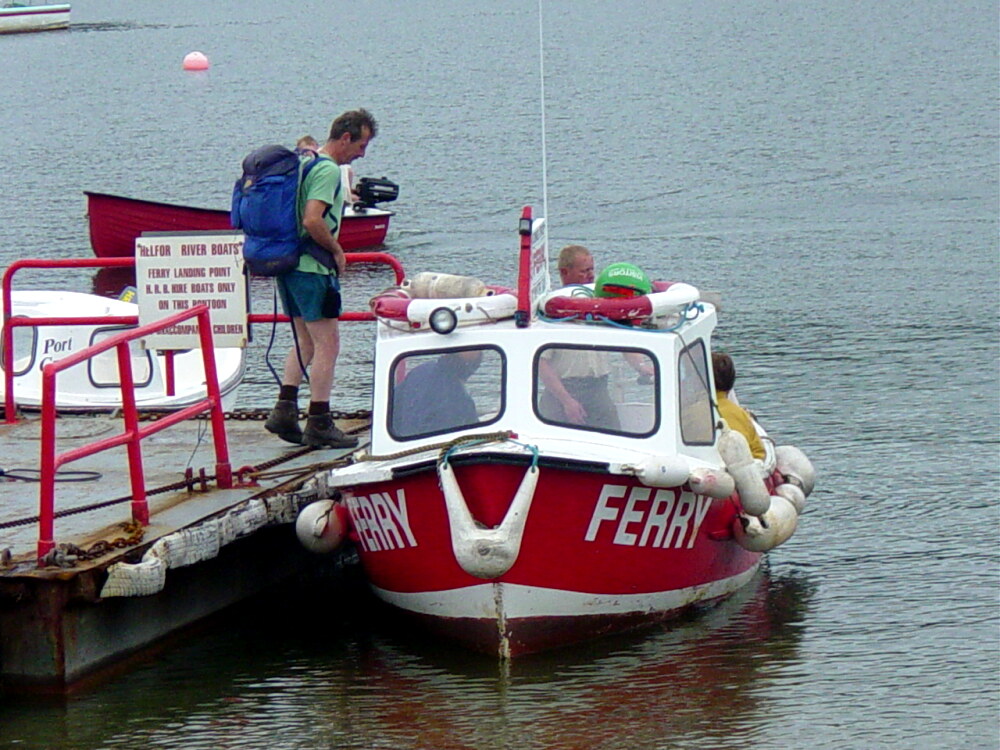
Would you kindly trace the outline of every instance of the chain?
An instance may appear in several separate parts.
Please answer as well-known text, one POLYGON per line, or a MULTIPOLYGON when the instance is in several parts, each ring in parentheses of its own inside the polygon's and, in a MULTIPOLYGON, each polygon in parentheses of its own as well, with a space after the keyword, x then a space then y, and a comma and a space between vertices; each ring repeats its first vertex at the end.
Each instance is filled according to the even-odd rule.
MULTIPOLYGON (((223 419, 237 421, 265 421, 270 413, 270 409, 250 409, 223 413, 223 419)), ((353 411, 343 411, 331 410, 330 414, 336 420, 363 420, 370 419, 372 413, 370 409, 358 409, 353 411)), ((155 421, 172 413, 168 411, 145 410, 138 415, 139 421, 155 421)), ((194 419, 207 420, 211 419, 211 412, 203 412, 193 417, 194 419)), ((299 416, 300 420, 308 415, 300 410, 299 416)))
POLYGON ((115 549, 123 549, 137 545, 143 540, 145 533, 144 527, 136 521, 128 521, 119 525, 126 535, 118 537, 112 540, 99 540, 86 549, 70 543, 60 544, 48 553, 41 561, 44 566, 73 567, 77 562, 96 559, 105 555, 115 549))

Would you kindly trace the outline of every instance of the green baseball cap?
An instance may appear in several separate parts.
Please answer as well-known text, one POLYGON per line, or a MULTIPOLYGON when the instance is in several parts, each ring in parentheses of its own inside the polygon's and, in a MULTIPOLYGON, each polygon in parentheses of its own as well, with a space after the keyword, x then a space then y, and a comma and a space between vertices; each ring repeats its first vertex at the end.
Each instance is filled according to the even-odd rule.
POLYGON ((611 264, 601 271, 596 280, 594 293, 596 297, 612 298, 617 297, 633 297, 651 293, 652 285, 648 277, 642 269, 630 263, 619 262, 611 264))

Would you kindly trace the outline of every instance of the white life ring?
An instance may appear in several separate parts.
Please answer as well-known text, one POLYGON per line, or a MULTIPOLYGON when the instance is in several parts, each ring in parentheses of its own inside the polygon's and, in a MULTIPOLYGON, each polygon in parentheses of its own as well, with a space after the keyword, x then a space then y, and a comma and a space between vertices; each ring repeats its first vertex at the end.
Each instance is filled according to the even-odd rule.
POLYGON ((518 303, 516 295, 506 289, 496 288, 493 293, 487 296, 436 299, 428 298, 411 298, 403 293, 385 293, 374 298, 370 304, 376 317, 388 320, 405 322, 413 329, 428 328, 431 313, 442 307, 450 309, 455 313, 458 325, 468 325, 489 322, 513 317, 518 303))

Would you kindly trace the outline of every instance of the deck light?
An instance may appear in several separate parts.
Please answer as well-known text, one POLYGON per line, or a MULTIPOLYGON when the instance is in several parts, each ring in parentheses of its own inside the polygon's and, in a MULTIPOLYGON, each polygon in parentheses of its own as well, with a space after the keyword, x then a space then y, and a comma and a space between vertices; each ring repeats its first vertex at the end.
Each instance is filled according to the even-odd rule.
POLYGON ((457 315, 453 310, 447 307, 438 307, 430 313, 428 321, 431 328, 434 332, 444 335, 450 334, 454 330, 457 325, 457 315))

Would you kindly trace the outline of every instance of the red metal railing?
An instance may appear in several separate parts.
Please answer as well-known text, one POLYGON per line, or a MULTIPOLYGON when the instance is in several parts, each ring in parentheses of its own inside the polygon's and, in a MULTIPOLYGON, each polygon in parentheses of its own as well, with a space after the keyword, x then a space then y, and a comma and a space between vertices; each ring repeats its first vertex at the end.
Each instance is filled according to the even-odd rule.
MULTIPOLYGON (((3 325, 0 346, 10 356, 13 352, 13 332, 15 327, 68 324, 93 325, 137 325, 138 316, 121 316, 94 318, 75 317, 18 319, 12 317, 12 285, 14 275, 21 269, 33 268, 38 269, 128 267, 134 267, 134 257, 121 258, 69 259, 24 259, 13 262, 4 272, 2 286, 3 325)), ((401 264, 394 256, 383 252, 352 252, 346 254, 348 264, 361 263, 387 264, 394 272, 397 285, 402 283, 405 274, 401 264)), ((13 369, 8 361, 4 368, 4 421, 9 424, 17 422, 13 369)), ((266 313, 249 313, 248 324, 277 322, 289 322, 286 315, 266 313)), ((374 314, 370 311, 344 311, 339 319, 346 321, 374 321, 374 314)), ((166 375, 168 382, 168 393, 172 379, 172 368, 168 368, 166 375)))
MULTIPOLYGON (((231 489, 233 480, 228 450, 208 307, 200 305, 156 322, 122 332, 42 368, 42 411, 39 532, 37 551, 39 561, 54 548, 55 480, 57 470, 62 465, 114 447, 126 445, 132 491, 132 518, 141 524, 148 525, 149 517, 142 463, 141 439, 210 409, 216 455, 216 477, 219 488, 231 489), (140 427, 136 408, 129 342, 196 316, 206 375, 207 398, 140 427), (56 454, 56 376, 62 371, 112 348, 116 348, 125 432, 60 454, 56 454)), ((14 275, 22 269, 134 267, 134 257, 83 259, 26 259, 15 261, 4 272, 2 284, 3 327, 0 342, 9 359, 13 357, 13 332, 15 327, 74 324, 85 325, 138 325, 138 316, 31 318, 12 318, 12 284, 14 275)), ((346 255, 348 263, 380 263, 391 266, 398 286, 405 276, 402 266, 393 255, 379 252, 353 252, 346 255)), ((16 406, 12 361, 4 362, 4 402, 6 423, 16 423, 16 406)), ((371 311, 345 311, 340 318, 346 321, 369 321, 375 318, 371 311)), ((288 316, 269 314, 248 314, 248 324, 259 322, 288 321, 288 316)))
POLYGON ((64 464, 122 445, 126 445, 132 494, 132 519, 147 526, 149 517, 142 463, 141 439, 205 411, 210 411, 216 459, 216 482, 221 489, 232 488, 232 471, 230 466, 221 395, 218 382, 209 310, 206 305, 198 305, 191 309, 179 312, 164 319, 113 335, 105 340, 42 367, 42 403, 39 534, 37 553, 39 561, 54 547, 54 499, 56 472, 64 464), (206 398, 155 421, 140 425, 136 408, 129 342, 148 336, 196 316, 207 389, 206 398), (59 373, 111 348, 116 349, 125 432, 58 454, 56 452, 56 378, 59 373))

